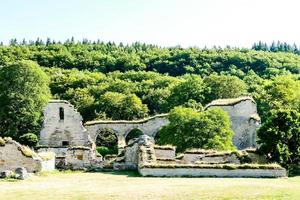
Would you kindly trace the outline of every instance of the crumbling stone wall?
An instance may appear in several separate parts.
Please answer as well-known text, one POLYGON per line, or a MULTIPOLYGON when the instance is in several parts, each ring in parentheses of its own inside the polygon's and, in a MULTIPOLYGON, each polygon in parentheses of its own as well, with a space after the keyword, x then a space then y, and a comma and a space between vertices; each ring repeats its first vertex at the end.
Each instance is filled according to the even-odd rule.
POLYGON ((43 169, 42 158, 37 155, 38 154, 32 155, 25 155, 22 151, 21 149, 24 148, 24 147, 14 140, 8 139, 4 141, 6 142, 5 143, 0 145, 0 171, 8 170, 10 171, 14 171, 18 168, 22 167, 26 168, 27 171, 32 173, 41 171, 43 169))
POLYGON ((85 128, 83 127, 82 122, 82 117, 74 108, 69 102, 61 100, 51 100, 44 110, 44 120, 43 127, 40 133, 40 142, 39 140, 40 145, 44 145, 57 147, 68 146, 90 146, 91 142, 85 128))
POLYGON ((102 121, 104 120, 97 121, 93 121, 85 123, 85 126, 92 140, 95 141, 99 133, 104 130, 111 130, 117 136, 118 140, 118 147, 123 149, 126 145, 126 138, 127 134, 131 131, 135 129, 139 129, 140 130, 146 135, 150 136, 154 138, 155 135, 161 128, 169 123, 168 116, 168 114, 161 114, 146 119, 131 121, 122 120, 116 121, 102 121))
POLYGON ((219 107, 226 111, 230 117, 231 121, 231 127, 235 134, 233 138, 233 143, 239 150, 253 147, 257 147, 257 141, 256 143, 257 136, 256 131, 260 124, 260 119, 258 115, 255 101, 250 97, 241 97, 234 99, 224 99, 216 100, 207 105, 205 109, 209 109, 219 107))
POLYGON ((81 169, 92 166, 97 167, 101 167, 102 165, 102 158, 101 156, 97 156, 97 153, 93 149, 82 147, 72 147, 67 150, 66 159, 66 164, 65 168, 68 169, 81 169))

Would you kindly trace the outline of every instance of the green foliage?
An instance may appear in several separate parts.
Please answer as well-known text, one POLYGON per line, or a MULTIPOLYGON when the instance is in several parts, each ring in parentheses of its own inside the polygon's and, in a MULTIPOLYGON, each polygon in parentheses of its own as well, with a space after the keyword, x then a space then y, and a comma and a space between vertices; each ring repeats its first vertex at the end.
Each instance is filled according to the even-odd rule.
POLYGON ((107 147, 112 148, 116 146, 118 141, 117 137, 114 133, 109 130, 103 130, 105 131, 101 131, 97 136, 96 141, 96 145, 99 146, 103 146, 107 147))
POLYGON ((110 154, 116 154, 118 153, 118 149, 117 146, 109 147, 103 146, 99 146, 96 148, 98 153, 100 153, 103 157, 110 154))
POLYGON ((220 150, 230 150, 234 149, 232 142, 233 132, 230 127, 230 122, 229 117, 223 110, 219 109, 210 109, 206 111, 202 112, 197 112, 190 108, 177 107, 170 111, 170 117, 169 115, 170 124, 162 128, 160 132, 159 144, 169 144, 177 146, 177 151, 182 152, 189 148, 215 149, 220 150))
POLYGON ((19 137, 19 140, 18 140, 21 144, 26 145, 31 147, 35 147, 38 143, 38 139, 37 135, 36 135, 32 133, 29 133, 25 134, 19 137))
POLYGON ((300 113, 294 110, 273 110, 265 123, 261 127, 258 131, 259 142, 261 145, 260 150, 268 156, 271 161, 275 161, 288 168, 292 168, 300 164, 300 113))
POLYGON ((241 80, 237 77, 233 76, 229 76, 221 75, 220 76, 216 75, 212 75, 204 78, 204 83, 206 87, 205 92, 205 102, 208 103, 212 101, 212 100, 226 98, 235 98, 241 96, 241 95, 246 93, 247 85, 241 80))
POLYGON ((251 70, 263 77, 268 74, 268 68, 278 69, 279 71, 284 70, 293 74, 299 74, 300 70, 300 56, 293 53, 295 52, 288 53, 278 52, 274 49, 274 53, 244 49, 217 48, 208 49, 190 48, 184 49, 180 47, 167 48, 163 48, 152 45, 137 43, 125 46, 120 44, 97 42, 93 43, 85 41, 81 43, 70 43, 58 44, 52 43, 45 44, 40 41, 27 45, 19 45, 15 42, 10 46, 0 46, 0 65, 6 65, 9 63, 14 62, 20 59, 24 59, 36 61, 39 65, 50 68, 57 67, 67 69, 75 68, 81 70, 88 70, 106 73, 114 71, 119 71, 123 72, 132 70, 139 71, 155 71, 161 73, 167 73, 172 76, 178 76, 189 73, 206 76, 214 72, 234 75, 242 78, 243 74, 251 70))
POLYGON ((141 130, 137 129, 134 129, 130 131, 126 136, 126 143, 127 143, 132 139, 138 138, 139 136, 143 135, 143 132, 141 130))
POLYGON ((99 102, 99 107, 98 105, 99 110, 106 113, 108 118, 115 119, 124 119, 129 120, 143 118, 147 116, 148 110, 147 106, 141 103, 143 102, 134 94, 130 94, 126 95, 121 93, 113 92, 106 92, 105 94, 101 96, 99 102))
POLYGON ((5 141, 1 136, 0 139, 0 146, 5 146, 5 141))
POLYGON ((196 102, 203 102, 204 98, 203 93, 204 89, 204 85, 202 80, 201 77, 194 75, 186 75, 188 76, 184 76, 184 80, 178 84, 174 86, 171 90, 171 94, 169 98, 169 104, 170 108, 172 108, 176 106, 182 105, 192 100, 196 102))
POLYGON ((4 135, 17 138, 24 133, 33 132, 38 132, 40 127, 41 117, 41 113, 48 101, 50 96, 49 86, 48 88, 49 80, 47 76, 37 64, 31 61, 19 61, 10 65, 1 67, 0 70, 0 132, 4 135))
POLYGON ((33 150, 26 146, 20 146, 19 149, 21 151, 24 156, 29 157, 39 157, 37 155, 33 150))
POLYGON ((273 109, 288 109, 292 108, 293 109, 300 110, 300 82, 299 80, 295 80, 292 76, 279 76, 270 81, 269 81, 264 85, 264 89, 261 94, 260 100, 261 108, 266 112, 273 109))

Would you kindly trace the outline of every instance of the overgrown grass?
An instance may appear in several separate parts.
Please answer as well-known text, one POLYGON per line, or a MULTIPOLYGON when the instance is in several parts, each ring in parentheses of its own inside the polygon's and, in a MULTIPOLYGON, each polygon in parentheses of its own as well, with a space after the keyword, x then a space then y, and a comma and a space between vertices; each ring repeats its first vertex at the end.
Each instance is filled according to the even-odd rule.
POLYGON ((29 157, 34 157, 38 155, 32 150, 28 147, 26 146, 20 146, 19 149, 22 153, 24 156, 29 157))

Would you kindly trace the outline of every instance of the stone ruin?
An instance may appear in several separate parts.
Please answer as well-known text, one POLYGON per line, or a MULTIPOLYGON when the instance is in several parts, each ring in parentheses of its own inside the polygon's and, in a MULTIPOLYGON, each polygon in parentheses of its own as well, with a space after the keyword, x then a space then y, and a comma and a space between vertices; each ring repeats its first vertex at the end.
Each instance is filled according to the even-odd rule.
POLYGON ((204 108, 206 109, 210 109, 218 107, 222 108, 226 112, 227 112, 230 117, 231 123, 231 127, 234 132, 233 140, 233 144, 240 150, 248 148, 258 147, 257 146, 256 138, 257 139, 256 131, 260 125, 260 117, 258 116, 256 102, 250 97, 241 97, 233 99, 220 99, 213 101, 204 108))
POLYGON ((0 168, 1 176, 5 177, 10 176, 12 172, 16 172, 16 173, 25 171, 31 173, 41 172, 43 170, 54 170, 55 168, 54 162, 55 158, 53 154, 38 154, 36 153, 28 147, 22 145, 15 141, 10 138, 0 138, 0 168))
MULTIPOLYGON (((175 176, 179 175, 188 176, 201 176, 205 174, 215 176, 264 176, 269 177, 284 176, 285 171, 279 166, 270 169, 264 165, 265 159, 249 151, 225 152, 198 150, 193 150, 187 151, 176 157, 176 148, 172 146, 156 146, 154 138, 161 128, 169 123, 168 114, 163 114, 145 119, 132 121, 121 120, 115 121, 103 121, 105 120, 86 122, 83 127, 81 116, 69 102, 61 100, 51 100, 44 111, 45 119, 40 135, 40 145, 37 152, 54 152, 56 155, 56 164, 57 168, 68 169, 82 169, 91 167, 102 168, 108 167, 117 170, 122 170, 131 169, 138 170, 143 176, 175 176), (97 136, 104 130, 110 130, 117 136, 118 142, 118 155, 108 155, 103 157, 97 153, 95 144, 97 136), (136 129, 140 130, 144 135, 126 142, 126 138, 131 131, 136 129), (243 164, 247 162, 254 163, 259 163, 257 169, 247 169, 243 164), (225 168, 233 165, 237 168, 234 173, 228 173, 225 168)), ((229 114, 231 121, 231 126, 235 134, 233 138, 234 145, 239 149, 244 149, 252 147, 257 147, 256 140, 256 130, 260 123, 254 100, 250 97, 242 97, 235 99, 229 99, 217 100, 207 105, 205 109, 210 109, 216 107, 220 107, 229 114)))
POLYGON ((91 138, 84 126, 82 124, 82 119, 81 115, 77 111, 69 102, 62 100, 51 100, 44 110, 44 120, 43 127, 40 133, 40 138, 39 145, 37 149, 38 152, 54 152, 56 155, 56 167, 62 169, 83 169, 90 166, 95 166, 102 167, 102 156, 97 153, 95 143, 91 138))

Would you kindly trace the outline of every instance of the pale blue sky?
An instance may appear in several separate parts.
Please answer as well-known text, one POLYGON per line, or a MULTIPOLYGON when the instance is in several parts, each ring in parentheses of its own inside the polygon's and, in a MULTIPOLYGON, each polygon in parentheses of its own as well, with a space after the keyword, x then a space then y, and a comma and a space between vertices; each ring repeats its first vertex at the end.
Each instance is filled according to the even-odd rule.
POLYGON ((227 45, 245 47, 250 47, 252 43, 261 40, 271 43, 274 40, 279 40, 300 45, 300 30, 299 26, 300 14, 300 3, 296 0, 0 0, 0 41, 8 42, 10 38, 16 38, 20 40, 23 38, 32 39, 49 37, 56 40, 64 40, 73 36, 78 40, 85 38, 93 40, 100 39, 104 41, 111 41, 129 43, 137 41, 165 46, 181 45, 185 47, 190 46, 200 46, 198 47, 217 45, 223 46, 227 45))

